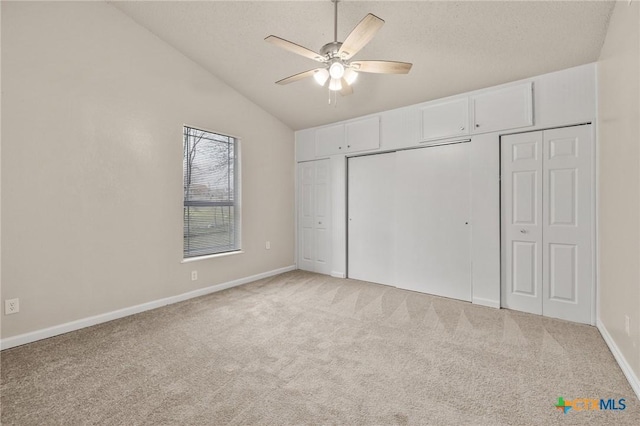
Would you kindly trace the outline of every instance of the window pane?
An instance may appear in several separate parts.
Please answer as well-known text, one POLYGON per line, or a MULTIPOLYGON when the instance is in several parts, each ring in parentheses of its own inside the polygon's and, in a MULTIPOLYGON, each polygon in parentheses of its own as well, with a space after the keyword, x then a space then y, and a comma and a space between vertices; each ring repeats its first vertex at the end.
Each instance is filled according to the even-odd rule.
POLYGON ((185 224, 184 237, 184 256, 189 257, 227 251, 232 251, 236 249, 235 241, 234 222, 234 208, 227 206, 217 206, 213 207, 184 207, 185 224))
POLYGON ((236 142, 234 138, 186 127, 184 127, 184 153, 183 157, 184 187, 184 258, 235 250, 239 249, 237 238, 236 191, 235 186, 236 142))

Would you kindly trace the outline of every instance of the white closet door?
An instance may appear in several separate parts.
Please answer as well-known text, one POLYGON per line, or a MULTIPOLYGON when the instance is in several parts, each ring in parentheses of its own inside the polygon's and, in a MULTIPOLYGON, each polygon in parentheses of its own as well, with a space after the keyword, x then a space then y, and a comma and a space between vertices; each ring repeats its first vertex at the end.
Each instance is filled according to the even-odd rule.
POLYGON ((592 143, 591 126, 585 125, 544 131, 543 165, 545 201, 543 219, 543 315, 584 323, 591 323, 593 278, 592 253, 593 204, 592 195, 592 143))
POLYGON ((504 278, 502 296, 502 306, 508 308, 536 314, 542 314, 542 195, 542 131, 504 136, 501 143, 502 180, 502 216, 504 278))
POLYGON ((396 153, 388 153, 352 158, 348 159, 348 278, 390 285, 394 285, 395 257, 395 217, 394 195, 396 191, 395 168, 396 153))
POLYGON ((330 274, 331 270, 330 234, 331 230, 330 175, 331 169, 330 160, 322 160, 305 162, 298 165, 299 198, 298 205, 298 268, 304 270, 326 274, 330 274))
POLYGON ((330 259, 331 261, 330 243, 331 221, 330 184, 331 168, 330 159, 315 161, 315 180, 314 221, 315 263, 314 268, 315 272, 326 274, 330 274, 331 270, 330 259))
POLYGON ((589 324, 593 322, 593 197, 592 136, 590 124, 507 136, 502 138, 502 216, 504 276, 502 296, 502 306, 509 308, 589 324))
POLYGON ((298 268, 303 270, 314 271, 315 248, 314 237, 314 203, 315 199, 314 194, 315 168, 314 162, 306 162, 298 165, 299 198, 298 203, 298 268))
POLYGON ((398 287, 467 301, 471 301, 471 259, 470 192, 469 143, 459 143, 397 152, 396 173, 396 282, 398 287))

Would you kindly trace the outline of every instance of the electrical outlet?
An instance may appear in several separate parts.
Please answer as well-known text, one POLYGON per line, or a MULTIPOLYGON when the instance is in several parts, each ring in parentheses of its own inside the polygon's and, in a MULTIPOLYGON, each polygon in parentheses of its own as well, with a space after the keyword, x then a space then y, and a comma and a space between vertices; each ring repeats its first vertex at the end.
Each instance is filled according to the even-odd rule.
POLYGON ((630 319, 628 315, 625 315, 625 331, 628 336, 630 336, 630 319))
POLYGON ((191 280, 194 281, 198 280, 198 274, 197 270, 195 270, 191 272, 191 280))
POLYGON ((265 246, 265 247, 268 251, 271 247, 270 241, 266 241, 265 246))
POLYGON ((6 299, 5 302, 5 315, 7 315, 14 314, 19 312, 19 300, 20 299, 17 298, 13 299, 6 299))

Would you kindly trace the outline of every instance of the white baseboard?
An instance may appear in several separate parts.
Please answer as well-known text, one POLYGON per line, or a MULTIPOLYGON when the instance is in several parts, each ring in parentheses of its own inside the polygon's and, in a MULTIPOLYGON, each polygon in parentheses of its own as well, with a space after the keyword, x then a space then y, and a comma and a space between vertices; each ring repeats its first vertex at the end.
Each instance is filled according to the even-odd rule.
POLYGON ((181 294, 109 312, 27 333, 3 339, 0 340, 0 350, 7 349, 77 330, 102 323, 172 304, 237 286, 261 279, 297 269, 295 265, 285 267, 281 268, 223 283, 218 284, 181 294))
POLYGON ((346 274, 342 272, 340 272, 332 271, 331 274, 332 277, 341 278, 346 278, 346 274))
POLYGON ((489 307, 493 308, 500 309, 500 301, 498 301, 487 299, 475 297, 472 298, 472 303, 475 304, 489 307))
POLYGON ((617 362, 631 386, 637 397, 640 399, 640 381, 628 363, 604 325, 599 318, 596 323, 597 327, 617 362))

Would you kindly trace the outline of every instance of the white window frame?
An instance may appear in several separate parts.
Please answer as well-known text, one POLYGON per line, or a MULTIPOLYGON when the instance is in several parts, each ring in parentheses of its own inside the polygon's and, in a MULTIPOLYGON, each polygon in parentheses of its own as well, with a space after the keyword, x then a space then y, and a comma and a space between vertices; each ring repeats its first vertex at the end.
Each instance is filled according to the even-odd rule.
POLYGON ((242 249, 242 225, 241 184, 241 141, 239 137, 214 131, 208 130, 200 126, 195 126, 184 124, 183 127, 183 189, 186 184, 184 181, 185 172, 184 165, 184 151, 185 135, 188 129, 192 129, 228 138, 233 140, 234 148, 234 164, 233 168, 234 192, 234 200, 232 204, 221 202, 213 202, 209 203, 196 201, 187 200, 183 191, 183 234, 182 263, 194 261, 245 253, 242 249), (223 204, 228 206, 232 206, 234 211, 234 223, 235 245, 233 249, 229 250, 224 250, 198 253, 187 257, 184 245, 185 239, 185 220, 184 207, 207 207, 210 203, 211 206, 219 206, 223 204))

